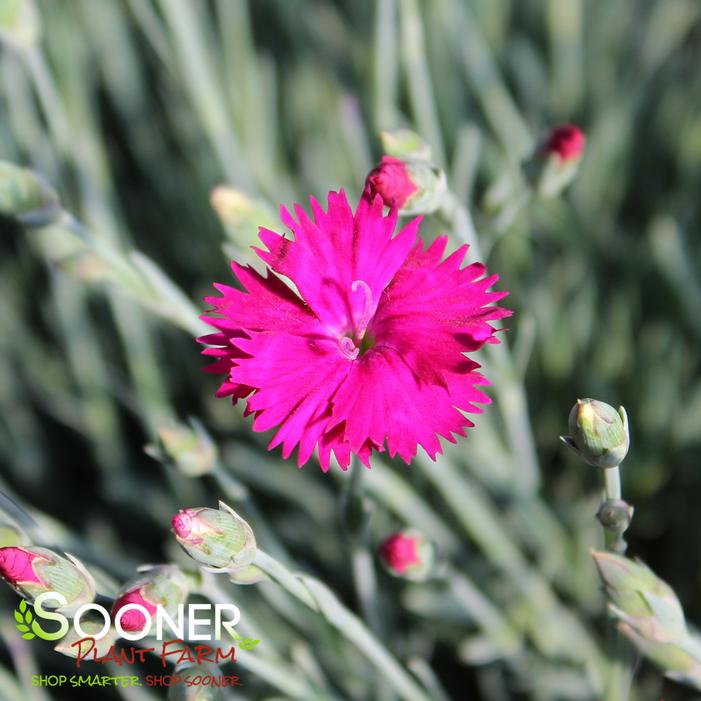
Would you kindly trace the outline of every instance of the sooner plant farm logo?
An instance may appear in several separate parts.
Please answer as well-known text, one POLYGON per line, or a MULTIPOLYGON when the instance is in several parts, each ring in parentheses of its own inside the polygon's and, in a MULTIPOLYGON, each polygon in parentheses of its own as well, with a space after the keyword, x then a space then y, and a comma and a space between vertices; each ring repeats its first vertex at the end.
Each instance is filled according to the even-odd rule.
POLYGON ((22 599, 18 608, 14 611, 14 615, 16 622, 16 626, 23 639, 30 640, 36 637, 46 640, 51 640, 55 639, 52 633, 48 633, 42 629, 28 605, 26 600, 22 599))
POLYGON ((159 655, 163 666, 170 662, 178 665, 186 662, 196 664, 234 662, 236 646, 242 650, 252 650, 261 641, 240 636, 233 628, 241 619, 240 609, 234 604, 219 603, 213 604, 207 603, 179 604, 175 613, 160 604, 152 612, 139 603, 131 603, 121 607, 113 617, 105 607, 97 603, 85 603, 70 618, 54 609, 66 606, 66 599, 60 592, 44 592, 35 599, 33 611, 24 599, 14 611, 15 625, 25 640, 37 638, 49 641, 59 641, 68 635, 69 647, 78 667, 82 661, 115 662, 119 665, 145 661, 145 655, 152 654, 159 655), (115 633, 124 642, 140 641, 147 637, 162 643, 160 651, 153 647, 123 647, 119 650, 115 645, 115 633), (142 617, 143 625, 138 631, 123 623, 135 611, 142 617), (223 639, 230 641, 228 651, 212 643, 223 639), (207 641, 212 644, 190 645, 190 642, 207 641), (54 631, 43 627, 45 622, 53 625, 54 631))

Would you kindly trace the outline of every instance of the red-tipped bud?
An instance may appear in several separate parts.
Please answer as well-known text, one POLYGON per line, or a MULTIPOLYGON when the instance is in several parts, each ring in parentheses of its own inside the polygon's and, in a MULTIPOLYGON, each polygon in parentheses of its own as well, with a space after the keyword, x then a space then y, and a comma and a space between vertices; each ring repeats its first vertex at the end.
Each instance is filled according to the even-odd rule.
POLYGON ((171 523, 174 532, 179 539, 188 539, 192 534, 195 523, 193 517, 197 510, 193 509, 185 509, 182 510, 172 518, 171 523))
POLYGON ((20 547, 5 547, 0 550, 0 575, 12 586, 16 588, 19 585, 25 583, 35 583, 41 585, 47 584, 40 579, 33 567, 34 562, 38 560, 43 560, 48 561, 48 559, 20 547))
POLYGON ((91 575, 78 560, 69 555, 63 557, 48 549, 34 546, 9 546, 0 548, 0 576, 22 596, 32 601, 42 594, 49 592, 55 592, 65 597, 66 603, 58 609, 67 615, 86 603, 93 601, 95 596, 95 584, 91 575))
POLYGON ((400 574, 404 574, 410 566, 418 563, 419 559, 417 550, 418 546, 418 539, 414 537, 405 535, 401 533, 397 533, 392 535, 384 541, 380 549, 381 555, 386 565, 392 570, 400 574))
POLYGON ((229 507, 220 501, 219 509, 205 508, 192 508, 182 509, 171 520, 172 527, 178 542, 185 551, 200 564, 213 571, 237 571, 252 564, 256 551, 255 537, 248 523, 229 507))
POLYGON ((561 161, 566 162, 581 157, 584 150, 586 141, 585 136, 581 129, 575 125, 571 124, 565 124, 553 128, 548 137, 543 147, 543 151, 550 155, 556 155, 561 161))
POLYGON ((386 538, 380 547, 380 554, 382 562, 389 573, 395 576, 419 581, 426 579, 433 568, 435 557, 433 545, 417 532, 409 530, 403 530, 395 533, 386 538))
MULTIPOLYGON (((115 601, 113 606, 112 613, 115 617, 120 610, 129 604, 137 604, 143 607, 153 616, 156 612, 156 605, 144 598, 140 587, 126 592, 118 597, 115 601)), ((121 618, 121 625, 124 630, 128 632, 138 632, 143 630, 147 622, 143 613, 136 609, 130 609, 123 614, 121 618)))
POLYGON ((406 163, 399 159, 385 154, 378 165, 368 175, 366 181, 366 189, 371 199, 379 194, 386 206, 394 208, 402 208, 413 194, 417 192, 419 188, 412 180, 406 163))
MULTIPOLYGON (((179 605, 184 603, 189 593, 189 582, 186 576, 180 568, 170 565, 161 565, 145 570, 142 577, 125 585, 116 598, 112 610, 112 614, 115 619, 120 611, 129 605, 140 605, 151 617, 151 625, 157 610, 157 606, 163 606, 168 614, 172 616, 176 613, 179 605)), ((130 608, 122 613, 119 621, 123 630, 128 633, 141 632, 146 627, 148 622, 143 612, 135 608, 130 608)))
POLYGON ((572 124, 565 124, 552 128, 542 144, 524 164, 524 174, 528 182, 538 196, 546 199, 558 196, 572 183, 576 176, 584 152, 586 139, 584 134, 580 128, 572 124))

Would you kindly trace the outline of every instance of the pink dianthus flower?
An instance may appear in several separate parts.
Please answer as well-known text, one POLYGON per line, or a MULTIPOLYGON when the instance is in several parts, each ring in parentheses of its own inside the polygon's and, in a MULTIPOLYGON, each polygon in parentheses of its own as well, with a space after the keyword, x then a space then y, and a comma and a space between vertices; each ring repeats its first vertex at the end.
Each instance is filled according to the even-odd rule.
POLYGON ((441 236, 428 247, 417 237, 420 218, 415 218, 396 234, 397 208, 384 215, 382 198, 361 199, 354 214, 343 191, 329 193, 327 210, 311 198, 312 219, 299 204, 295 206, 296 220, 285 207, 280 210, 283 223, 294 233, 294 240, 261 227, 260 238, 267 249, 254 249, 269 268, 265 278, 249 266, 231 265, 244 290, 215 283, 221 296, 207 297, 213 314, 201 317, 218 331, 199 340, 209 346, 203 352, 215 360, 206 370, 226 376, 216 395, 247 400, 246 415, 254 415, 253 429, 260 432, 279 427, 268 447, 281 445, 284 459, 298 447, 298 465, 304 465, 317 447, 322 470, 328 470, 332 451, 343 470, 348 467, 352 452, 368 467, 372 451, 384 451, 409 463, 420 445, 433 460, 442 451, 439 436, 452 442, 472 424, 462 412, 480 413, 476 404, 491 401, 478 387, 488 382, 477 370, 479 364, 464 355, 497 340, 490 322, 511 314, 493 304, 508 293, 488 291, 499 276, 487 275, 481 262, 461 267, 468 246, 463 246, 442 261, 448 238, 441 236), (294 283, 296 293, 278 276, 284 276, 294 283))

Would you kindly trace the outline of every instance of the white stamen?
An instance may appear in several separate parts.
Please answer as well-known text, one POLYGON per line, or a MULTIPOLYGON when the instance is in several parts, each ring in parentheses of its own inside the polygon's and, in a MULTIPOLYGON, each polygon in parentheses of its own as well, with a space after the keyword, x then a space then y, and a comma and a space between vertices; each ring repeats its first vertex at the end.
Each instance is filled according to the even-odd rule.
POLYGON ((372 318, 374 311, 374 302, 372 292, 369 285, 363 280, 354 280, 351 287, 353 293, 361 289, 365 297, 363 309, 357 324, 356 334, 359 339, 363 338, 368 325, 372 318))
POLYGON ((340 343, 340 347, 342 352, 344 356, 350 360, 355 360, 358 356, 360 351, 358 347, 356 347, 351 338, 346 336, 341 339, 340 343))

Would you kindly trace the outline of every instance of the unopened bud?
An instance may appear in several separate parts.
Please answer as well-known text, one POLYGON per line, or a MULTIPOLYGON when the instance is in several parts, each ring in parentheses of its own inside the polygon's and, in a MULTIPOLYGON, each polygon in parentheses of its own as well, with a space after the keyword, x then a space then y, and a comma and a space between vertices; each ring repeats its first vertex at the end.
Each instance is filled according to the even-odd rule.
POLYGON ((207 569, 217 572, 231 572, 242 569, 251 565, 256 553, 256 544, 254 534, 248 523, 223 502, 219 502, 219 509, 205 508, 194 508, 184 509, 174 516, 171 523, 178 542, 189 555, 207 569))
POLYGON ((88 613, 80 617, 80 625, 85 635, 79 634, 72 625, 66 634, 54 648, 54 650, 70 658, 77 658, 81 653, 79 642, 87 637, 93 637, 95 645, 90 654, 98 658, 106 656, 109 652, 116 639, 115 631, 111 625, 103 637, 99 637, 105 627, 105 621, 103 617, 94 613, 88 613))
POLYGON ((42 178, 32 171, 6 161, 0 161, 0 214, 15 219, 26 228, 41 228, 57 220, 62 211, 57 194, 42 178))
POLYGON ((394 208, 402 208, 418 190, 418 186, 411 179, 407 165, 404 161, 385 154, 378 165, 367 176, 366 183, 371 199, 380 194, 385 205, 394 208))
POLYGON ((24 531, 16 525, 8 523, 2 523, 0 526, 0 548, 11 546, 29 545, 30 539, 24 531))
MULTIPOLYGON (((171 565, 163 565, 148 569, 142 577, 125 585, 116 598, 112 610, 113 617, 116 617, 119 611, 129 604, 141 605, 151 615, 151 624, 154 625, 154 616, 159 605, 163 607, 169 616, 174 617, 177 613, 179 604, 184 604, 189 593, 189 583, 187 577, 178 567, 171 565)), ((147 621, 142 611, 136 609, 131 609, 122 614, 120 622, 123 630, 132 633, 144 631, 147 621)))
POLYGON ((249 247, 259 244, 258 233, 260 227, 276 230, 278 223, 271 208, 264 202, 227 185, 220 185, 213 189, 210 196, 210 202, 212 207, 225 229, 227 236, 239 252, 248 251, 249 247))
MULTIPOLYGON (((65 558, 48 549, 40 547, 21 547, 12 546, 0 548, 0 575, 20 595, 32 601, 42 594, 48 592, 56 592, 66 597, 67 605, 56 608, 63 613, 69 615, 81 606, 94 600, 96 591, 93 578, 78 560, 69 555, 65 558)), ((51 608, 52 602, 47 600, 44 607, 51 608)))
POLYGON ((624 460, 629 448, 629 433, 627 416, 623 406, 617 410, 605 403, 591 399, 578 400, 570 412, 569 421, 570 436, 561 436, 562 440, 589 464, 603 469, 617 466, 624 460))
POLYGON ((557 197, 576 177, 584 150, 586 141, 584 133, 576 125, 566 124, 553 128, 542 145, 526 164, 525 169, 526 176, 533 187, 540 196, 546 198, 557 197))
POLYGON ((623 622, 618 622, 618 629, 644 656, 664 670, 668 677, 691 684, 701 689, 701 663, 690 647, 685 642, 677 643, 670 643, 651 640, 641 635, 631 626, 623 622))
POLYGON ((650 640, 661 642, 677 641, 686 634, 686 625, 683 610, 673 589, 642 562, 634 561, 619 555, 608 552, 593 551, 592 555, 609 597, 612 603, 611 610, 616 617, 634 627, 638 633, 650 640))
POLYGON ((430 162, 432 158, 430 146, 416 132, 406 129, 400 129, 393 131, 385 131, 381 132, 381 138, 383 149, 389 155, 402 160, 414 160, 430 162))
POLYGON ((607 500, 601 504, 596 516, 599 521, 604 528, 613 532, 621 533, 625 532, 630 524, 634 512, 634 508, 626 502, 622 500, 607 500))
POLYGON ((32 48, 38 42, 40 30, 40 22, 38 13, 34 4, 34 0, 1 0, 0 5, 0 41, 6 43, 16 49, 25 50, 32 48))
POLYGON ((159 446, 147 446, 147 451, 154 457, 170 464, 186 475, 193 476, 199 476, 214 470, 218 457, 216 446, 202 426, 197 420, 191 420, 190 425, 176 424, 161 427, 158 431, 159 446))
POLYGON ((432 543, 421 534, 413 530, 404 530, 393 534, 386 538, 380 547, 381 560, 387 571, 394 576, 414 581, 425 581, 433 571, 435 562, 435 549, 432 543))
POLYGON ((440 206, 446 191, 446 182, 444 173, 429 162, 421 160, 402 160, 385 154, 379 163, 367 177, 365 185, 365 196, 372 200, 377 194, 381 197, 385 206, 399 209, 405 214, 426 214, 434 211, 440 206))
POLYGON ((563 162, 570 162, 581 158, 584 151, 586 140, 585 136, 581 129, 575 125, 571 124, 565 124, 553 128, 548 137, 542 149, 547 155, 556 157, 563 162))
POLYGON ((202 664, 176 668, 176 674, 182 678, 184 683, 170 685, 167 697, 168 701, 221 701, 224 697, 221 687, 200 683, 194 683, 197 678, 208 679, 219 675, 218 667, 202 664))

